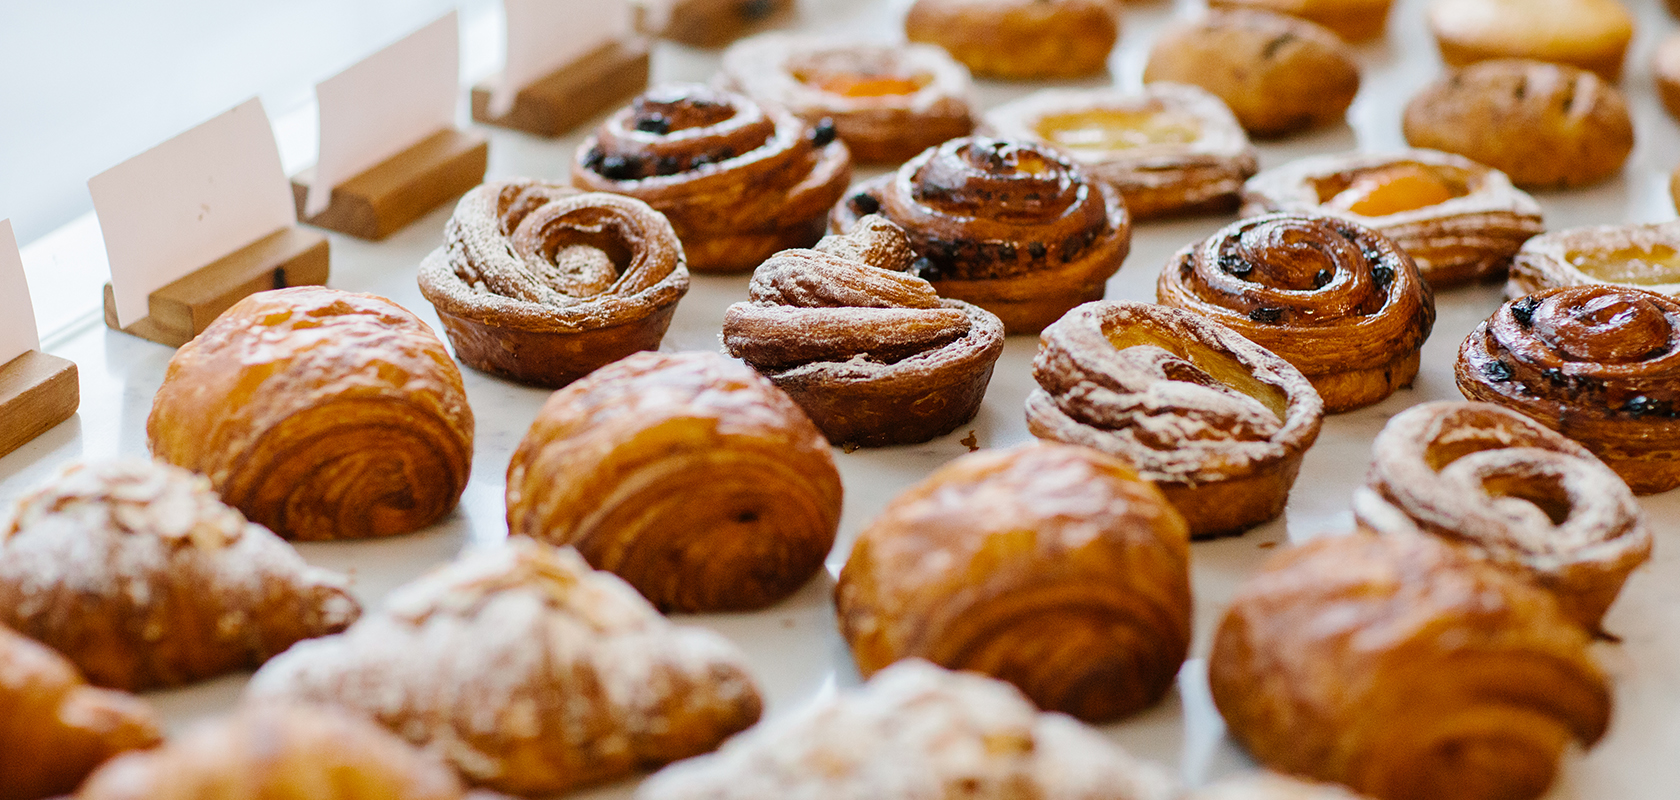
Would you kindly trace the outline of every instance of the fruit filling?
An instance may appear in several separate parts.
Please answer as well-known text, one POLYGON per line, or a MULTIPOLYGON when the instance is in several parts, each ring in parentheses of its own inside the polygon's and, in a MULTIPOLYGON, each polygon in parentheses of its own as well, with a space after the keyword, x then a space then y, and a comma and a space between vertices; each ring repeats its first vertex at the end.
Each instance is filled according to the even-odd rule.
POLYGON ((1200 137, 1201 127, 1195 116, 1170 110, 1133 110, 1098 109, 1044 116, 1034 126, 1039 136, 1049 143, 1065 148, 1102 151, 1121 150, 1153 145, 1192 143, 1200 137))

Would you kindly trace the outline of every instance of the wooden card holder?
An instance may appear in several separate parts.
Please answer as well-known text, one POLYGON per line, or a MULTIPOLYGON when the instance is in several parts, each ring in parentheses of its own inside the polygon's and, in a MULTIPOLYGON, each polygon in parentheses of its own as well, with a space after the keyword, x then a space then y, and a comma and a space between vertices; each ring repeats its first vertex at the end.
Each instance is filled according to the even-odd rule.
POLYGON ((180 347, 205 329, 217 316, 243 298, 257 292, 300 285, 324 285, 329 277, 329 246, 325 235, 294 226, 277 232, 244 247, 150 294, 148 315, 125 328, 118 325, 113 287, 107 282, 103 293, 106 326, 173 347, 180 347))
POLYGON ((661 37, 699 47, 712 48, 721 47, 747 34, 772 25, 790 16, 795 4, 793 0, 675 0, 671 9, 668 24, 661 37))
POLYGON ((72 416, 79 408, 79 384, 77 367, 73 362, 35 350, 31 350, 0 366, 0 457, 8 454, 72 416))
POLYGON ((501 117, 491 117, 489 109, 492 82, 479 84, 472 90, 472 114, 475 121, 549 137, 562 135, 599 114, 613 109, 639 94, 647 86, 650 68, 650 43, 645 39, 638 37, 608 44, 518 90, 512 111, 501 117))
POLYGON ((380 240, 483 182, 487 166, 488 141, 481 133, 444 129, 377 165, 332 188, 329 207, 318 215, 305 217, 305 205, 316 176, 312 167, 291 178, 298 218, 309 225, 333 230, 363 239, 380 240))

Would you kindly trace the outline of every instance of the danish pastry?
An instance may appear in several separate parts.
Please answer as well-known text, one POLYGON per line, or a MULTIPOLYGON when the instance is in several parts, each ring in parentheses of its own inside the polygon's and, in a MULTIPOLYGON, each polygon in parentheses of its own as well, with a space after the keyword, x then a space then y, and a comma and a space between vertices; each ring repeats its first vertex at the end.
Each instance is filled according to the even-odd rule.
POLYGON ((1076 77, 1103 71, 1110 53, 1118 39, 1121 3, 1116 0, 915 0, 907 14, 905 26, 909 40, 942 46, 977 75, 1008 80, 1027 80, 1076 77))
POLYGON ((1594 72, 1607 81, 1619 80, 1626 52, 1633 35, 1633 19, 1625 7, 1616 0, 1435 0, 1428 9, 1428 24, 1446 64, 1455 67, 1502 58, 1522 58, 1569 65, 1594 72))
POLYGON ((1596 226, 1563 230, 1533 237, 1515 255, 1506 289, 1507 297, 1516 298, 1554 288, 1577 285, 1606 284, 1642 289, 1672 296, 1680 294, 1680 222, 1641 225, 1596 226))
POLYGON ((1305 19, 1327 28, 1343 39, 1352 42, 1376 38, 1384 32, 1392 0, 1210 0, 1209 7, 1216 9, 1248 9, 1272 12, 1305 19))

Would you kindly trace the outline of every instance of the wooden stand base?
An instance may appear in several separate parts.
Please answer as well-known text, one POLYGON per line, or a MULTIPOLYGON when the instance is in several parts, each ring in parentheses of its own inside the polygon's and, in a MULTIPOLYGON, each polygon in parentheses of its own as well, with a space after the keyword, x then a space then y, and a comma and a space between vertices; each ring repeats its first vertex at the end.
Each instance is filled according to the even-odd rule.
POLYGON ((475 121, 549 137, 562 135, 599 114, 613 109, 641 92, 647 85, 650 67, 650 47, 647 40, 639 38, 610 44, 518 90, 512 111, 501 117, 491 117, 489 110, 492 81, 475 86, 472 93, 472 114, 475 121))
POLYGON ((488 143, 483 134, 446 129, 438 132, 385 161, 333 188, 328 209, 312 217, 304 216, 308 195, 315 181, 313 167, 291 178, 298 218, 308 224, 371 240, 382 239, 482 182, 487 166, 488 143))
POLYGON ((669 22, 661 37, 700 47, 714 48, 723 46, 747 34, 769 26, 790 16, 795 4, 793 0, 676 0, 671 10, 669 22))
POLYGON ((324 285, 329 277, 329 247, 326 237, 319 233, 294 227, 267 236, 150 294, 148 315, 125 328, 118 325, 114 295, 110 283, 105 285, 105 321, 108 327, 176 348, 192 339, 226 309, 255 292, 300 285, 324 285))
POLYGON ((10 453, 73 415, 79 407, 79 384, 77 367, 72 361, 32 350, 0 366, 0 456, 10 453))

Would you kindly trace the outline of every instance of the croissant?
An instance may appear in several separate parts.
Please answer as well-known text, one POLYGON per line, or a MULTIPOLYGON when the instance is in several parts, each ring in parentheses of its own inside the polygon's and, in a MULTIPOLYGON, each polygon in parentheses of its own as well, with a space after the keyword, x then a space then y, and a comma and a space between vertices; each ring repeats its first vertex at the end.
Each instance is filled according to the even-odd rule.
POLYGON ((634 198, 578 191, 534 180, 490 182, 466 193, 445 229, 446 242, 422 261, 418 279, 421 292, 435 308, 458 357, 472 367, 528 384, 557 388, 633 352, 657 348, 689 283, 681 243, 665 217, 634 198))
POLYGON ((841 510, 842 485, 826 440, 793 401, 750 368, 715 353, 639 353, 603 368, 551 396, 514 454, 508 470, 506 502, 510 532, 576 548, 593 566, 618 574, 663 611, 754 610, 783 599, 816 574, 832 546, 841 510))
POLYGON ((862 216, 877 213, 905 230, 918 257, 912 272, 932 283, 941 296, 971 302, 1001 317, 1007 333, 1036 333, 1074 306, 1104 296, 1107 279, 1119 269, 1130 246, 1130 217, 1116 189, 1090 180, 1068 157, 1049 147, 1025 142, 973 137, 952 140, 922 153, 894 173, 867 181, 831 214, 830 232, 848 233, 862 216))
POLYGON ((256 666, 299 640, 341 631, 358 618, 360 609, 342 576, 309 566, 287 543, 220 502, 205 478, 156 462, 132 460, 73 465, 53 480, 18 501, 11 519, 0 525, 0 622, 61 652, 96 685, 131 690, 178 685, 256 666))
POLYGON ((904 658, 924 658, 945 667, 983 673, 1013 683, 1041 707, 1092 721, 1116 720, 1154 704, 1170 689, 1189 648, 1191 603, 1186 523, 1157 490, 1122 461, 1090 449, 1054 443, 1039 443, 1005 451, 984 451, 960 457, 893 499, 858 539, 835 588, 840 626, 865 677, 904 658))
POLYGON ((1208 663, 1211 694, 1232 735, 1267 767, 1319 780, 1339 782, 1379 800, 1527 800, 1543 793, 1552 780, 1559 757, 1572 740, 1590 746, 1605 733, 1612 705, 1606 676, 1587 654, 1588 636, 1561 613, 1552 595, 1437 537, 1355 535, 1319 539, 1277 554, 1236 594, 1218 629, 1208 663))
POLYGON ((1547 289, 1573 285, 1610 284, 1652 291, 1672 296, 1680 295, 1680 222, 1641 225, 1595 226, 1558 231, 1530 238, 1515 255, 1506 289, 1507 296, 1517 298, 1547 289))
POLYGON ((1353 222, 1321 215, 1273 214, 1239 221, 1173 256, 1157 281, 1157 298, 1162 304, 1189 309, 1226 326, 1288 361, 1308 377, 1331 414, 1375 404, 1413 381, 1419 367, 1421 347, 1434 325, 1435 309, 1432 291, 1421 279, 1412 260, 1389 238, 1353 222))
POLYGON ((473 449, 473 421, 459 371, 436 336, 414 315, 385 298, 318 287, 298 287, 254 294, 234 305, 172 358, 146 425, 150 448, 155 458, 207 475, 224 500, 253 520, 289 538, 307 540, 382 536, 422 529, 452 510, 466 486, 473 449))
POLYGON ((1040 438, 1088 446, 1123 459, 1154 484, 1185 519, 1193 538, 1239 533, 1281 514, 1305 453, 1318 437, 1324 405, 1306 377, 1284 360, 1222 325, 1181 309, 1143 303, 1100 301, 1080 306, 1045 330, 1032 372, 1039 386, 1026 399, 1027 428, 1040 438))

